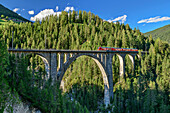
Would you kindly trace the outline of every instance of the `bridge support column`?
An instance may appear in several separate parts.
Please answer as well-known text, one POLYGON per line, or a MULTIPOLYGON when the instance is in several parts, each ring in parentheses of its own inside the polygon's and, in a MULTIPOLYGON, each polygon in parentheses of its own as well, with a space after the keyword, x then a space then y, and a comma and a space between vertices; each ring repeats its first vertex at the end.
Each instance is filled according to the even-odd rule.
POLYGON ((57 65, 59 65, 59 69, 57 73, 57 80, 59 80, 60 75, 61 77, 62 68, 63 70, 64 60, 64 53, 59 53, 59 59, 58 60, 59 64, 57 65))
POLYGON ((112 66, 112 62, 113 54, 109 53, 106 55, 106 70, 108 74, 107 77, 108 75, 109 89, 109 94, 110 98, 113 98, 113 77, 112 66))
POLYGON ((101 63, 102 61, 105 66, 106 64, 106 54, 101 54, 101 63))
POLYGON ((52 83, 53 85, 56 79, 57 71, 57 54, 55 53, 50 53, 50 76, 52 80, 52 83))
POLYGON ((104 102, 107 108, 108 104, 110 104, 110 99, 113 98, 113 82, 112 67, 112 59, 113 55, 110 53, 106 54, 102 54, 102 60, 104 64, 106 69, 107 75, 108 84, 104 84, 104 102))
POLYGON ((99 58, 101 62, 101 55, 102 54, 97 54, 97 58, 99 58))
POLYGON ((66 53, 65 56, 65 62, 69 62, 68 61, 70 57, 70 53, 66 53))
POLYGON ((104 85, 104 103, 106 106, 107 107, 110 103, 109 88, 109 86, 105 84, 104 85))

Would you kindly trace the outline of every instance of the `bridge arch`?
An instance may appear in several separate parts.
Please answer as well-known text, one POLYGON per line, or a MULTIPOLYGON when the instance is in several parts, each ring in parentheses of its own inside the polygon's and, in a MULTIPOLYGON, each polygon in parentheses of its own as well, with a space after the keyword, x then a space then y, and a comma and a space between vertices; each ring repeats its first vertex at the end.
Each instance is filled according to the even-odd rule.
POLYGON ((81 54, 77 54, 70 58, 69 59, 69 60, 64 63, 63 67, 61 67, 57 73, 58 78, 59 76, 58 80, 61 86, 61 82, 65 73, 68 68, 72 63, 73 62, 78 58, 82 56, 87 56, 91 58, 95 61, 99 68, 101 72, 103 77, 104 89, 104 102, 106 105, 110 104, 110 100, 109 87, 110 89, 108 78, 108 73, 107 73, 105 65, 101 62, 101 58, 100 60, 96 55, 92 54, 91 54, 79 53, 81 54))
POLYGON ((24 53, 24 56, 27 56, 32 54, 36 55, 41 58, 45 65, 46 76, 45 80, 48 80, 50 77, 50 66, 48 57, 41 53, 24 53))
POLYGON ((102 62, 101 63, 100 59, 93 55, 89 54, 78 54, 72 57, 66 62, 65 62, 63 67, 59 69, 60 74, 59 79, 60 83, 66 71, 73 61, 74 61, 78 58, 82 56, 87 56, 91 58, 95 61, 99 68, 103 76, 104 77, 106 78, 102 80, 104 80, 104 83, 108 84, 107 71, 105 70, 106 68, 102 62))
POLYGON ((134 74, 135 70, 135 56, 136 58, 137 54, 127 54, 129 59, 130 59, 132 68, 132 74, 134 74))
MULTIPOLYGON (((119 53, 121 54, 116 53, 116 55, 119 59, 119 66, 120 64, 119 69, 119 76, 122 76, 122 78, 125 74, 125 65, 126 63, 125 58, 127 55, 127 58, 129 58, 132 64, 132 73, 134 73, 135 69, 135 57, 138 57, 138 54, 134 53, 119 53)), ((115 56, 114 54, 113 56, 115 56)))

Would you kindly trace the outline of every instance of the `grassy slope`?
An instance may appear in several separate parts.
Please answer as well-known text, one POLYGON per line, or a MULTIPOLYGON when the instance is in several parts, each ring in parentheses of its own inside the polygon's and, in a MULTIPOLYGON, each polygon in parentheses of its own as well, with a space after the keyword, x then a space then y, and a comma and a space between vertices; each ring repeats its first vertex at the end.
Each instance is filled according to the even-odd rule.
MULTIPOLYGON (((3 15, 6 17, 7 15, 9 18, 21 20, 25 22, 30 22, 30 21, 26 19, 21 16, 20 16, 16 13, 12 11, 0 4, 0 18, 2 14, 3 15)), ((0 27, 2 27, 6 24, 8 24, 12 22, 12 20, 8 21, 10 20, 6 20, 4 17, 4 19, 0 19, 0 27)), ((13 21, 16 23, 19 23, 17 22, 13 21)))
POLYGON ((26 19, 16 13, 12 11, 0 4, 0 16, 3 15, 6 17, 7 16, 12 18, 19 19, 26 22, 30 20, 28 20, 26 19))
POLYGON ((146 36, 153 35, 151 36, 155 39, 159 37, 160 39, 168 42, 169 44, 170 42, 170 24, 165 26, 164 26, 155 30, 145 33, 146 36))
POLYGON ((10 23, 6 20, 2 19, 0 19, 0 27, 5 26, 3 25, 10 23))

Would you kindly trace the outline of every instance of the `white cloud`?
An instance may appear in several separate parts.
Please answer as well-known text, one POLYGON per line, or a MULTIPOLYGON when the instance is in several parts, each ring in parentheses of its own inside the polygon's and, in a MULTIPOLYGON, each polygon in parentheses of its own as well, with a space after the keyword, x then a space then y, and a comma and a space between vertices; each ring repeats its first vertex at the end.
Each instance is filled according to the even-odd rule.
POLYGON ((20 15, 22 14, 17 14, 20 15))
POLYGON ((21 13, 23 11, 25 11, 25 9, 21 9, 21 13))
POLYGON ((59 7, 57 5, 56 7, 56 11, 58 11, 59 7))
POLYGON ((31 15, 35 14, 34 13, 34 10, 32 10, 27 12, 31 15))
POLYGON ((17 8, 14 8, 13 11, 16 12, 21 9, 17 8))
POLYGON ((74 9, 74 7, 70 7, 72 8, 69 10, 73 11, 74 9))
POLYGON ((41 20, 40 21, 47 16, 52 15, 56 15, 60 16, 58 15, 62 13, 60 12, 54 12, 54 10, 52 9, 46 9, 42 11, 33 17, 30 18, 31 21, 41 20))
POLYGON ((67 12, 71 10, 72 12, 74 9, 74 7, 67 7, 63 10, 66 11, 67 11, 67 12))
POLYGON ((112 19, 106 20, 111 23, 111 22, 115 22, 114 23, 118 21, 121 23, 124 23, 126 21, 127 15, 123 15, 123 16, 118 17, 114 19, 112 19))
MULTIPOLYGON (((106 21, 110 22, 108 23, 114 22, 110 19, 106 21)), ((105 20, 104 19, 104 21, 105 21, 105 20)))
POLYGON ((59 16, 61 13, 62 12, 55 12, 55 14, 53 14, 59 16))
POLYGON ((126 21, 127 15, 123 15, 123 16, 115 18, 113 21, 113 22, 120 21, 123 23, 126 21))
MULTIPOLYGON (((55 11, 56 9, 56 13, 53 9, 44 9, 44 10, 40 12, 36 15, 35 16, 30 18, 31 21, 35 21, 38 20, 43 21, 41 20, 47 16, 54 15, 60 16, 59 15, 62 13, 58 11, 59 7, 57 5, 55 11)), ((74 7, 66 7, 64 11, 73 11, 74 9, 74 7)), ((32 14, 33 14, 33 9, 31 13, 30 11, 27 13, 32 14)))
POLYGON ((157 22, 170 20, 170 17, 165 17, 155 16, 157 17, 152 17, 148 19, 143 19, 137 22, 138 23, 156 23, 157 22))

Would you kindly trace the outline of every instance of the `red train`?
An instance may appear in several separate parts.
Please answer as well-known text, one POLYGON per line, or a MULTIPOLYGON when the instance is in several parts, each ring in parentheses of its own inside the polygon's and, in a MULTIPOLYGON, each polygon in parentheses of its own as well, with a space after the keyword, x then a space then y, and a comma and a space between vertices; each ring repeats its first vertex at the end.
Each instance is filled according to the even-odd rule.
POLYGON ((122 48, 108 47, 98 47, 97 51, 98 50, 101 50, 99 51, 103 50, 107 51, 105 50, 114 51, 138 51, 138 49, 126 48, 122 48))

